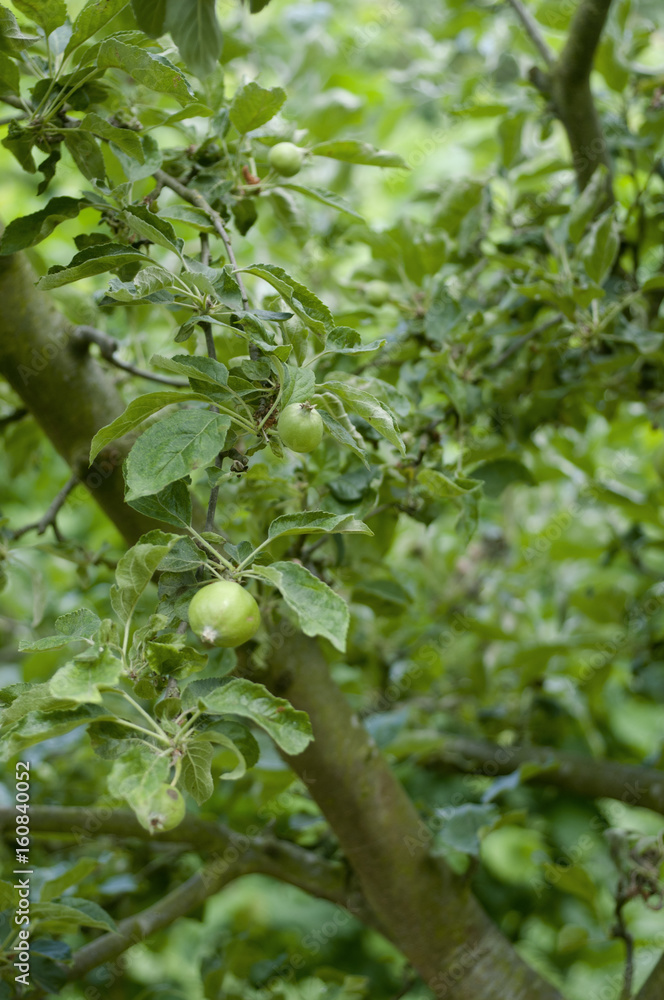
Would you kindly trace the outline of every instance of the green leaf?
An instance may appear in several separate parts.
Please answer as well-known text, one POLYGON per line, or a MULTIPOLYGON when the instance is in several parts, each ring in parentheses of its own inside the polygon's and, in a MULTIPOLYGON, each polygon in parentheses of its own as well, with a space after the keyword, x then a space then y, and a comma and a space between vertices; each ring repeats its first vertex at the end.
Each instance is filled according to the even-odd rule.
POLYGON ((122 70, 132 77, 137 83, 157 92, 172 96, 183 105, 189 103, 192 97, 185 80, 177 68, 162 56, 158 57, 136 46, 123 43, 118 38, 107 38, 101 43, 97 60, 98 68, 114 67, 122 70))
POLYGON ((66 129, 64 133, 64 142, 81 173, 89 180, 105 180, 105 166, 102 154, 98 144, 91 134, 77 129, 66 129))
POLYGON ((286 100, 286 93, 282 88, 276 87, 269 89, 262 88, 256 82, 251 82, 240 89, 235 93, 229 112, 231 122, 240 134, 244 134, 264 124, 274 116, 286 100))
POLYGON ((606 198, 608 170, 604 164, 599 164, 593 173, 589 182, 585 188, 573 201, 567 220, 568 234, 573 243, 579 243, 588 225, 596 215, 606 198))
POLYGON ((417 482, 427 494, 436 499, 443 499, 461 497, 478 489, 480 485, 479 481, 464 479, 458 476, 456 480, 450 479, 442 473, 434 469, 424 468, 417 474, 417 482))
POLYGON ((392 443, 403 454, 405 449, 393 417, 384 404, 369 393, 348 383, 333 380, 329 380, 319 386, 319 390, 332 392, 341 399, 346 408, 359 415, 384 437, 392 443))
POLYGON ((222 732, 218 729, 205 731, 204 737, 210 741, 222 747, 234 755, 237 762, 235 767, 230 770, 221 772, 220 776, 222 780, 238 780, 244 776, 248 768, 254 765, 257 761, 260 753, 257 742, 249 730, 245 727, 227 720, 222 724, 226 732, 222 732), (233 738, 227 735, 228 731, 233 733, 233 738))
POLYGON ((63 929, 72 930, 82 927, 88 927, 99 928, 103 930, 117 932, 117 926, 108 913, 96 903, 90 900, 67 896, 64 902, 39 902, 31 906, 31 917, 34 922, 38 921, 41 927, 55 930, 55 925, 63 929))
POLYGON ((268 566, 254 566, 252 571, 279 589, 287 605, 296 615, 304 635, 325 637, 341 652, 345 651, 346 639, 349 623, 349 611, 346 602, 322 581, 303 566, 296 563, 283 561, 274 563, 268 566))
MULTIPOLYGON (((362 449, 362 444, 348 429, 340 420, 335 418, 338 414, 333 417, 327 410, 323 409, 319 406, 318 411, 323 421, 326 430, 338 443, 354 452, 367 468, 369 467, 366 456, 362 449)), ((325 403, 331 405, 327 402, 332 399, 343 410, 342 404, 337 397, 330 394, 326 394, 321 397, 325 403)), ((349 419, 344 411, 345 420, 349 419)))
POLYGON ((206 400, 199 393, 163 390, 138 397, 129 404, 123 414, 97 432, 92 440, 90 452, 90 464, 106 445, 118 439, 141 425, 147 418, 165 407, 190 400, 206 400))
POLYGON ((308 187, 291 183, 281 183, 280 187, 292 190, 320 203, 327 205, 337 210, 363 221, 363 217, 356 211, 340 196, 335 193, 323 189, 308 187))
POLYGON ((47 35, 66 22, 67 14, 65 0, 13 0, 13 5, 23 14, 42 27, 47 35))
POLYGON ((111 602, 118 617, 124 622, 130 619, 141 595, 150 582, 159 564, 177 540, 177 536, 155 530, 145 535, 120 558, 116 570, 116 584, 111 589, 111 602))
POLYGON ((347 140, 343 141, 333 141, 321 143, 312 147, 311 151, 314 155, 327 157, 350 163, 372 165, 376 166, 409 169, 408 164, 397 154, 377 149, 369 144, 355 140, 347 140))
POLYGON ((163 153, 155 138, 150 133, 138 135, 143 157, 142 162, 132 156, 128 156, 120 146, 111 139, 109 146, 113 154, 120 164, 127 180, 134 182, 148 177, 161 167, 163 159, 163 153))
POLYGON ((96 113, 89 113, 80 121, 79 130, 88 131, 105 140, 113 142, 125 152, 141 163, 144 161, 143 149, 138 135, 132 129, 115 127, 96 113))
POLYGON ((48 683, 27 684, 24 689, 2 712, 2 728, 5 729, 31 712, 46 712, 65 709, 72 706, 58 698, 53 697, 48 683))
POLYGON ((331 311, 310 291, 294 279, 283 268, 269 264, 254 264, 246 268, 242 269, 261 278, 277 290, 282 297, 305 324, 317 334, 322 337, 335 326, 331 311))
POLYGON ((127 4, 127 0, 89 0, 77 16, 73 24, 73 31, 64 53, 66 57, 80 44, 95 34, 124 8, 127 4))
POLYGON ((20 91, 20 76, 17 64, 0 51, 0 94, 10 94, 18 96, 20 91))
POLYGON ((104 709, 96 705, 85 705, 75 708, 44 712, 38 711, 28 713, 15 725, 14 725, 0 744, 0 760, 8 760, 16 753, 35 744, 69 732, 79 726, 109 715, 104 709))
POLYGON ((173 547, 161 563, 162 572, 182 573, 196 571, 205 560, 205 555, 191 538, 181 538, 173 547))
POLYGON ((93 661, 76 659, 60 668, 54 675, 49 684, 50 690, 54 697, 82 704, 101 703, 102 697, 99 686, 116 686, 122 673, 122 661, 103 648, 98 658, 93 661))
POLYGON ((600 287, 608 275, 618 255, 620 244, 619 230, 613 212, 609 211, 595 221, 579 246, 579 254, 589 278, 600 287))
POLYGON ((441 853, 440 847, 444 846, 472 856, 478 856, 480 848, 480 831, 485 827, 491 828, 501 815, 495 806, 466 803, 455 807, 447 807, 438 811, 444 818, 444 823, 442 827, 437 833, 435 839, 433 853, 441 853))
POLYGON ((211 773, 211 765, 213 754, 212 746, 206 738, 199 736, 195 736, 186 743, 186 750, 182 760, 182 768, 180 780, 183 787, 194 799, 199 806, 210 798, 214 790, 214 783, 211 773))
POLYGON ((131 501, 139 497, 157 493, 170 483, 183 478, 195 468, 212 464, 218 453, 223 449, 227 432, 231 422, 229 417, 207 409, 191 409, 169 414, 146 430, 135 443, 125 462, 125 478, 127 486, 127 500, 131 501))
POLYGON ((108 778, 108 787, 111 795, 126 800, 135 813, 142 826, 152 832, 149 819, 152 798, 168 779, 170 766, 166 757, 158 755, 144 743, 139 743, 115 762, 108 778))
POLYGON ((174 286, 174 281, 172 273, 158 265, 154 264, 145 267, 135 275, 132 281, 124 282, 114 275, 110 280, 106 295, 120 302, 137 304, 142 301, 172 301, 170 291, 174 286), (158 294, 165 289, 169 290, 166 299, 158 294))
POLYGON ((165 24, 167 4, 167 0, 131 0, 131 6, 139 28, 144 32, 154 38, 158 38, 167 30, 165 24))
POLYGON ((14 14, 5 7, 0 4, 0 51, 11 53, 19 52, 28 47, 38 40, 38 37, 33 35, 26 35, 19 27, 14 14))
POLYGON ((80 858, 70 869, 61 875, 46 882, 41 889, 40 898, 41 903, 47 902, 61 895, 61 893, 84 880, 93 871, 99 866, 99 860, 92 858, 80 858))
POLYGON ((6 137, 2 139, 2 145, 13 155, 24 171, 31 173, 36 173, 36 167, 32 153, 34 142, 34 134, 30 131, 22 127, 15 121, 10 121, 8 127, 8 132, 6 137))
POLYGON ((178 481, 170 484, 158 493, 150 496, 141 497, 129 502, 130 506, 149 517, 159 520, 178 527, 191 524, 192 512, 191 496, 185 482, 178 481))
POLYGON ((175 253, 180 257, 183 243, 181 239, 177 237, 171 224, 150 211, 145 205, 132 205, 127 207, 122 214, 122 218, 130 229, 140 237, 175 253))
POLYGON ((98 631, 101 625, 101 619, 93 611, 83 608, 58 617, 54 623, 57 631, 66 636, 73 638, 89 638, 95 635, 98 631))
POLYGON ((280 406, 282 410, 290 403, 304 402, 310 399, 315 390, 315 375, 311 368, 296 368, 290 365, 285 365, 283 370, 284 382, 280 406))
POLYGON ((160 355, 154 355, 151 359, 152 363, 158 367, 170 372, 183 375, 188 378, 192 378, 199 382, 205 382, 217 386, 226 386, 228 381, 228 370, 225 365, 218 361, 203 356, 177 355, 172 358, 168 358, 160 355))
POLYGON ((335 327, 329 334, 326 343, 326 352, 349 355, 374 352, 385 345, 385 340, 378 340, 363 344, 360 334, 352 328, 346 327, 335 327))
POLYGON ((231 714, 249 718, 267 732, 282 750, 291 755, 299 754, 306 748, 313 738, 309 719, 305 712, 295 710, 285 699, 275 697, 262 685, 243 679, 234 678, 228 681, 206 696, 199 698, 199 706, 209 713, 222 715, 231 714))
POLYGON ((218 64, 222 49, 223 37, 216 14, 215 0, 168 0, 167 27, 187 68, 202 80, 212 72, 218 64))
POLYGON ((288 535, 338 533, 358 533, 372 535, 371 529, 363 522, 357 519, 352 515, 337 515, 321 511, 307 511, 302 513, 283 515, 272 521, 268 530, 268 538, 272 539, 288 535))
POLYGON ((136 263, 143 264, 149 263, 149 258, 143 254, 127 246, 120 244, 107 243, 95 245, 87 248, 74 256, 67 267, 56 266, 52 267, 47 274, 39 279, 37 286, 40 290, 47 291, 75 281, 121 267, 126 264, 136 263))
POLYGON ((9 255, 37 244, 47 237, 61 222, 76 217, 85 203, 82 199, 61 196, 51 199, 43 209, 29 215, 16 218, 8 224, 0 239, 0 255, 9 255))

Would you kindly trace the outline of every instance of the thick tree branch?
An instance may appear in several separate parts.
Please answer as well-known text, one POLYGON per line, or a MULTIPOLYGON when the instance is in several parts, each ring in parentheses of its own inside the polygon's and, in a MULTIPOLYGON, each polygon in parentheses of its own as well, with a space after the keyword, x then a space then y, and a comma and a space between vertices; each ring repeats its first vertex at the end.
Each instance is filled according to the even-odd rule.
POLYGON ((559 992, 525 964, 474 899, 467 881, 455 876, 441 859, 433 858, 428 851, 429 842, 415 808, 330 675, 317 643, 300 635, 286 641, 277 633, 272 637, 281 650, 266 681, 274 693, 287 697, 296 707, 308 711, 316 739, 301 755, 287 759, 311 792, 337 836, 369 904, 392 941, 399 947, 437 997, 449 997, 452 992, 456 1000, 531 1000, 560 1000, 559 992))
POLYGON ((37 291, 34 286, 36 277, 25 256, 18 254, 0 258, 0 372, 35 418, 60 454, 127 541, 132 543, 142 534, 156 527, 158 523, 125 505, 121 464, 131 444, 130 439, 123 439, 104 449, 90 467, 88 459, 90 442, 96 432, 125 410, 124 404, 113 382, 94 359, 73 347, 70 326, 46 295, 37 291))
POLYGON ((579 189, 583 191, 599 163, 604 164, 609 170, 606 189, 607 201, 612 200, 610 173, 611 161, 590 85, 590 79, 594 58, 609 12, 612 0, 580 0, 569 30, 565 46, 556 61, 542 36, 537 24, 522 0, 508 0, 522 22, 527 33, 539 51, 546 67, 546 72, 535 66, 530 73, 530 79, 541 92, 552 99, 553 108, 565 128, 570 146, 579 189))
POLYGON ((559 58, 555 72, 569 83, 578 83, 588 79, 591 73, 594 56, 602 34, 608 15, 612 0, 581 0, 571 24, 566 43, 559 58))
MULTIPOLYGON (((598 164, 604 164, 611 172, 611 161, 590 86, 590 78, 594 57, 609 11, 611 0, 581 0, 569 30, 567 41, 551 75, 552 94, 556 110, 566 130, 571 148, 579 189, 584 190, 598 164)), ((610 178, 607 182, 607 196, 610 192, 610 178)))
POLYGON ((99 347, 101 356, 108 362, 121 369, 144 379, 176 387, 189 387, 188 381, 158 374, 140 368, 130 363, 121 360, 115 355, 120 345, 114 338, 99 330, 94 327, 86 325, 82 325, 74 328, 72 333, 73 343, 85 348, 89 345, 94 343, 99 347))
POLYGON ((73 981, 80 979, 93 969, 117 958, 131 947, 191 912, 233 880, 245 873, 243 863, 238 862, 228 867, 224 873, 206 878, 205 872, 197 873, 175 890, 169 893, 152 906, 122 921, 118 926, 118 933, 111 932, 103 935, 77 951, 72 964, 68 971, 68 980, 73 981))
POLYGON ((451 737, 442 740, 440 748, 424 754, 422 764, 433 769, 469 773, 493 777, 512 773, 525 763, 539 763, 546 769, 529 777, 527 782, 555 786, 577 795, 589 798, 610 798, 664 814, 664 772, 651 768, 591 758, 569 753, 546 747, 502 747, 467 738, 451 737))
MULTIPOLYGON (((222 824, 209 822, 190 815, 175 829, 155 835, 144 829, 132 813, 123 810, 113 811, 84 807, 31 806, 30 817, 31 831, 35 834, 56 833, 75 837, 78 842, 108 835, 118 838, 136 838, 154 843, 188 845, 203 852, 207 862, 207 873, 210 878, 223 875, 231 865, 237 874, 263 874, 295 886, 310 894, 347 908, 362 921, 376 927, 377 921, 352 880, 344 864, 323 859, 314 853, 289 842, 257 833, 251 836, 233 831, 222 824)), ((14 808, 0 808, 0 833, 5 832, 11 837, 16 817, 14 808)))

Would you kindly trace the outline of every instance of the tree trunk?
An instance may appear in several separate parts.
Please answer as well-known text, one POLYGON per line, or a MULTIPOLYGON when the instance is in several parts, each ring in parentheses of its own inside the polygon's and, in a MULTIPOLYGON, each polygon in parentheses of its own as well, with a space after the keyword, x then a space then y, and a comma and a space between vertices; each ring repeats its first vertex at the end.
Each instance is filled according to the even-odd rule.
POLYGON ((267 684, 274 693, 287 698, 298 708, 308 712, 316 739, 301 755, 286 758, 308 788, 332 828, 356 874, 366 898, 389 937, 406 956, 436 996, 467 1000, 560 1000, 559 992, 528 967, 474 899, 468 881, 455 875, 443 861, 430 856, 430 834, 376 746, 331 678, 316 642, 300 635, 281 644, 279 635, 272 637, 280 651, 273 657, 281 665, 272 667, 267 684))
POLYGON ((124 487, 121 464, 131 444, 130 440, 118 441, 104 449, 90 467, 88 460, 90 443, 96 431, 123 412, 124 404, 111 378, 87 351, 74 344, 70 325, 54 306, 47 296, 34 288, 36 277, 24 254, 0 257, 0 372, 33 415, 56 449, 128 542, 133 544, 140 535, 159 526, 157 522, 138 513, 124 503, 124 487))

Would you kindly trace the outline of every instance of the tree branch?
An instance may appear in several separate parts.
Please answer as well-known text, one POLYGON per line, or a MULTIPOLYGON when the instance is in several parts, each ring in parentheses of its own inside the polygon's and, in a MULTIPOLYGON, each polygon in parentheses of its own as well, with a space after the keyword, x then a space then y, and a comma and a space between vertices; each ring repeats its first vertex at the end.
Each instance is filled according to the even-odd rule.
POLYGON ((551 68, 555 60, 554 54, 544 39, 534 18, 530 12, 524 5, 521 0, 508 0, 522 22, 524 29, 539 52, 547 67, 551 68))
POLYGON ((176 889, 166 895, 152 906, 120 922, 117 933, 112 932, 105 934, 78 950, 74 955, 72 964, 67 971, 69 982, 80 979, 93 969, 118 957, 128 949, 195 909, 226 885, 246 872, 241 862, 237 862, 221 874, 206 879, 205 871, 197 873, 176 889))
MULTIPOLYGON (((312 895, 329 901, 348 909, 364 922, 376 928, 378 922, 349 876, 344 863, 325 860, 314 853, 289 842, 260 834, 256 828, 250 828, 250 835, 238 833, 219 823, 207 822, 189 814, 176 829, 152 835, 139 824, 133 813, 121 810, 99 813, 92 807, 31 806, 30 822, 32 833, 57 833, 75 837, 79 843, 108 835, 120 838, 136 838, 154 843, 188 845, 203 852, 207 860, 206 871, 209 878, 224 874, 230 866, 239 865, 238 874, 253 873, 266 875, 295 886, 312 895)), ((0 833, 5 831, 11 838, 15 824, 15 809, 3 806, 0 810, 0 833)))
POLYGON ((611 161, 590 85, 590 79, 594 58, 609 12, 612 0, 580 0, 569 30, 566 42, 557 60, 542 37, 539 27, 522 0, 508 0, 520 19, 527 33, 540 53, 546 67, 546 72, 534 66, 529 75, 532 83, 545 95, 551 97, 555 112, 565 128, 570 146, 579 189, 584 190, 598 164, 604 164, 609 170, 606 187, 607 201, 612 201, 611 176, 611 161))
POLYGON ((124 411, 125 406, 113 382, 95 359, 73 348, 70 323, 57 311, 49 296, 34 289, 36 277, 25 256, 17 254, 0 258, 0 372, 39 424, 56 449, 128 542, 132 545, 140 535, 156 527, 158 522, 141 514, 125 504, 121 465, 132 441, 127 438, 105 447, 90 468, 88 458, 91 439, 98 430, 124 411))
POLYGON ((664 772, 651 768, 591 758, 569 753, 546 747, 502 747, 460 737, 450 737, 443 740, 439 749, 426 753, 421 760, 422 765, 436 770, 461 772, 488 776, 508 775, 527 763, 540 763, 547 769, 528 778, 529 783, 553 785, 577 795, 590 798, 607 797, 664 814, 664 772))
POLYGON ((179 195, 182 199, 203 210, 211 221, 218 235, 222 239, 232 268, 236 272, 235 276, 239 286, 244 309, 248 311, 249 303, 247 293, 237 263, 229 235, 221 217, 197 190, 191 189, 174 177, 159 169, 152 174, 158 184, 169 188, 179 195))
POLYGON ((555 66, 551 76, 553 100, 558 114, 566 130, 570 145, 579 188, 583 191, 600 162, 608 167, 607 196, 612 198, 610 177, 611 161, 590 85, 590 78, 595 54, 610 8, 611 0, 581 0, 569 30, 567 41, 555 66))
POLYGON ((48 527, 52 527, 59 542, 63 540, 56 523, 57 515, 65 503, 67 498, 79 482, 78 476, 72 476, 58 493, 41 519, 36 522, 28 524, 12 532, 13 539, 17 539, 31 530, 36 530, 39 535, 44 534, 48 527))
POLYGON ((91 326, 83 325, 74 328, 73 333, 74 343, 86 347, 94 343, 99 347, 101 355, 105 360, 117 367, 141 378, 163 384, 179 387, 189 387, 188 381, 165 376, 142 369, 130 363, 122 361, 115 355, 120 345, 114 338, 91 326))
POLYGON ((507 995, 513 1000, 560 1000, 559 992, 525 964, 472 896, 467 880, 454 875, 444 861, 429 854, 430 835, 405 792, 332 678, 317 643, 299 634, 287 639, 275 632, 280 651, 266 679, 261 676, 274 693, 289 699, 293 705, 309 713, 315 738, 303 753, 286 759, 303 780, 331 826, 357 876, 365 898, 391 940, 401 950, 437 997, 449 997, 452 981, 446 970, 454 969, 454 1000, 503 1000, 507 995))

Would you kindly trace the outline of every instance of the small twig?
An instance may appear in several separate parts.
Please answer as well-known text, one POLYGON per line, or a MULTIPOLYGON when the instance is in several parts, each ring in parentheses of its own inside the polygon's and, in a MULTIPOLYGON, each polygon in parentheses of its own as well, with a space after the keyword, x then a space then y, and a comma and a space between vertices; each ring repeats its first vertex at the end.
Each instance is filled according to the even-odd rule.
POLYGON ((537 49, 548 68, 553 67, 555 60, 555 56, 544 39, 536 22, 530 11, 525 7, 521 0, 508 0, 508 1, 521 21, 526 32, 537 49))
POLYGON ((248 311, 249 303, 247 292, 241 277, 228 232, 221 217, 197 190, 191 189, 175 178, 161 170, 157 170, 153 175, 157 183, 169 188, 179 195, 182 199, 203 210, 210 219, 218 235, 224 243, 230 264, 235 272, 235 276, 239 287, 244 309, 248 311))
MULTIPOLYGON (((211 487, 206 516, 205 531, 213 531, 215 527, 215 521, 219 490, 219 484, 211 487)), ((215 360, 217 356, 211 324, 207 322, 201 322, 201 326, 204 332, 208 357, 215 360)), ((209 237, 207 233, 200 233, 201 253, 201 263, 207 267, 210 257, 209 237)), ((220 469, 223 463, 218 455, 215 460, 215 466, 220 469)), ((219 412, 217 407, 211 406, 212 410, 219 412)))
POLYGON ((184 388, 189 386, 188 381, 150 372, 120 359, 116 355, 119 345, 116 340, 103 332, 91 326, 83 325, 76 327, 73 332, 74 342, 84 347, 94 343, 98 346, 102 357, 111 364, 138 377, 163 384, 184 388))
POLYGON ((0 419, 0 430, 7 426, 22 419, 29 414, 28 408, 17 408, 12 412, 1 418, 0 419))
POLYGON ((613 936, 622 938, 625 942, 625 967, 623 984, 620 996, 620 1000, 630 1000, 632 994, 632 990, 634 967, 634 941, 633 937, 628 930, 624 919, 623 908, 628 898, 619 891, 619 895, 616 902, 616 925, 614 929, 613 936))
POLYGON ((67 498, 79 481, 78 477, 72 476, 56 496, 45 513, 40 520, 17 529, 12 534, 13 538, 17 539, 32 530, 36 530, 39 535, 44 534, 48 527, 52 527, 58 541, 62 542, 64 539, 58 529, 56 521, 57 515, 65 503, 67 498))

